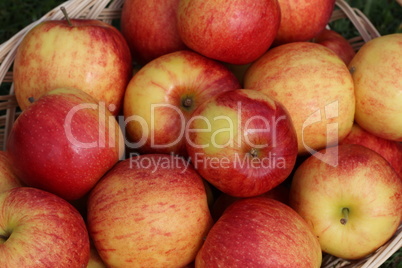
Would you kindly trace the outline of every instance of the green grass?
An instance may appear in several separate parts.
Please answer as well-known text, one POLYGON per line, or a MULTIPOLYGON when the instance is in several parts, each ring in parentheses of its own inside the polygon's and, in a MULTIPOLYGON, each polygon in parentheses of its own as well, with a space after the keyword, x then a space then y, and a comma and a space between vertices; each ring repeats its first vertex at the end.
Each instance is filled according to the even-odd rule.
MULTIPOLYGON (((35 21, 60 4, 65 0, 2 0, 0 3, 0 45, 26 26, 35 21)), ((382 35, 394 33, 402 33, 402 7, 394 0, 348 0, 347 2, 353 7, 358 8, 363 11, 379 32, 382 35)), ((331 23, 331 27, 336 31, 348 38, 356 36, 358 34, 348 19, 344 19, 331 23)), ((400 249, 387 261, 380 267, 387 268, 402 268, 402 250, 400 249)))
POLYGON ((390 257, 384 264, 379 267, 383 268, 402 268, 402 249, 400 249, 390 257))
POLYGON ((7 40, 20 30, 29 24, 37 20, 44 15, 49 11, 58 5, 65 1, 59 0, 44 0, 40 1, 34 0, 2 0, 0 3, 0 44, 7 40))

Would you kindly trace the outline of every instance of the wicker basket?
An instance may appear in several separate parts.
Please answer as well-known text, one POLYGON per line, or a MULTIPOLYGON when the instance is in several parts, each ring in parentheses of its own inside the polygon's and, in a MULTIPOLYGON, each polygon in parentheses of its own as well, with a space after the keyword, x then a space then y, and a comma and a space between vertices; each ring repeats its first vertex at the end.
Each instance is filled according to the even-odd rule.
MULTIPOLYGON (((5 141, 16 118, 20 112, 14 93, 13 84, 12 64, 15 57, 17 47, 27 32, 42 21, 52 19, 62 19, 65 17, 59 7, 64 6, 71 18, 77 18, 98 19, 108 23, 120 18, 121 9, 125 0, 70 0, 53 9, 41 18, 23 29, 6 42, 0 45, 0 77, 1 85, 7 87, 7 92, 0 96, 0 146, 4 151, 5 147, 5 141)), ((338 267, 352 267, 371 268, 378 267, 388 259, 388 258, 402 247, 402 224, 393 237, 387 243, 372 254, 361 260, 351 261, 345 260, 326 254, 324 256, 322 266, 323 268, 338 267)), ((350 20, 359 33, 359 35, 349 40, 356 51, 366 42, 380 35, 376 29, 360 10, 352 8, 343 0, 336 0, 336 7, 329 22, 345 18, 350 20)))

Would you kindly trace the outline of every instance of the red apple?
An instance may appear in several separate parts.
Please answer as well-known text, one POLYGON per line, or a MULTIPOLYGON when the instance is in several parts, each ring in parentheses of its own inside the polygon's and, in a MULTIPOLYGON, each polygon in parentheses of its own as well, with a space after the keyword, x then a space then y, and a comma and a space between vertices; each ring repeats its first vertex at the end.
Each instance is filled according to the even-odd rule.
POLYGON ((340 258, 349 259, 360 259, 373 252, 390 239, 397 229, 402 219, 402 182, 394 170, 386 160, 374 151, 363 146, 354 144, 345 144, 321 150, 319 158, 313 155, 300 165, 296 171, 292 181, 289 197, 289 203, 307 222, 319 240, 323 251, 340 258))
POLYGON ((70 204, 61 198, 42 190, 28 187, 19 187, 0 193, 0 260, 2 267, 86 267, 89 259, 90 250, 90 246, 88 234, 83 218, 70 204))
POLYGON ((70 88, 62 88, 48 92, 23 111, 13 125, 7 144, 7 148, 10 158, 19 178, 28 185, 48 191, 68 200, 78 199, 85 195, 110 168, 118 161, 123 154, 122 134, 116 120, 102 104, 98 104, 95 99, 81 90, 70 88))
POLYGON ((0 193, 8 190, 13 188, 22 186, 22 184, 18 178, 9 157, 8 153, 4 151, 0 151, 0 193))
POLYGON ((256 196, 266 192, 283 182, 291 172, 297 158, 297 137, 291 119, 286 110, 281 104, 262 93, 254 90, 243 90, 239 89, 222 93, 200 105, 194 113, 188 124, 186 131, 186 139, 187 150, 191 160, 201 176, 221 191, 233 196, 240 197, 256 196))
POLYGON ((177 8, 180 0, 128 0, 124 2, 121 15, 121 30, 128 43, 132 53, 133 59, 138 61, 140 64, 144 64, 160 56, 186 48, 179 35, 176 25, 176 18, 177 8))
POLYGON ((229 207, 211 229, 201 249, 197 255, 195 264, 197 268, 208 267, 296 267, 320 268, 322 259, 321 249, 317 239, 313 234, 307 224, 296 212, 286 205, 273 199, 262 197, 255 197, 238 200, 229 207))
MULTIPOLYGON (((211 214, 214 220, 217 221, 222 215, 227 208, 236 201, 242 198, 231 196, 225 193, 221 193, 217 198, 213 204, 212 208, 211 209, 211 214)), ((261 194, 260 196, 268 198, 271 198, 281 202, 285 204, 288 204, 289 192, 289 188, 285 186, 282 183, 274 188, 265 193, 261 194)))
POLYGON ((245 0, 241 1, 223 0, 181 0, 178 9, 177 25, 180 37, 187 46, 205 56, 221 61, 236 64, 246 64, 255 60, 263 54, 271 45, 276 35, 279 25, 281 14, 277 0, 245 0))
POLYGON ((347 39, 346 39, 340 34, 332 30, 326 29, 325 29, 317 35, 314 39, 314 42, 325 46, 333 51, 343 60, 346 65, 348 65, 356 53, 355 51, 347 39))
POLYGON ((114 115, 119 113, 125 89, 132 73, 131 56, 127 43, 122 35, 115 27, 98 20, 73 20, 49 20, 41 23, 28 32, 19 46, 15 57, 13 78, 15 93, 19 105, 23 111, 31 104, 29 98, 37 99, 46 92, 60 87, 71 87, 83 90, 98 100, 106 103, 114 115))
POLYGON ((281 12, 281 19, 279 29, 274 41, 276 45, 301 41, 307 41, 318 35, 325 27, 328 23, 331 17, 335 4, 335 0, 278 0, 281 12))
POLYGON ((88 225, 89 231, 100 256, 108 267, 182 267, 192 262, 212 224, 212 220, 208 207, 206 191, 202 179, 186 159, 176 156, 164 154, 150 154, 148 155, 134 156, 119 163, 108 173, 104 177, 91 192, 88 202, 88 225))
POLYGON ((402 180, 402 144, 398 142, 384 139, 374 135, 360 127, 358 124, 354 124, 350 133, 338 144, 357 144, 362 145, 375 151, 385 158, 391 165, 395 170, 402 180))
POLYGON ((131 80, 127 88, 124 99, 124 114, 127 125, 127 134, 130 141, 127 146, 142 153, 173 153, 182 155, 186 154, 184 139, 185 126, 188 119, 197 107, 205 101, 222 92, 240 88, 239 81, 229 70, 219 63, 193 52, 187 51, 178 51, 160 57, 150 62, 138 71, 131 80))

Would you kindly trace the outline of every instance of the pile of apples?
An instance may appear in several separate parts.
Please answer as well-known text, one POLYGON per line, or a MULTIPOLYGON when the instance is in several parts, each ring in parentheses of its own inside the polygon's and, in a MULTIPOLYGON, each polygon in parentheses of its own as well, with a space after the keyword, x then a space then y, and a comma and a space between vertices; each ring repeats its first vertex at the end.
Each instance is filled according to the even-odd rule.
POLYGON ((125 0, 118 29, 101 21, 69 18, 43 22, 27 33, 18 48, 13 67, 15 95, 22 112, 14 123, 7 141, 7 150, 0 153, 0 267, 321 267, 324 253, 350 260, 363 258, 378 249, 394 235, 402 220, 402 40, 402 34, 382 36, 368 42, 356 53, 342 35, 326 28, 336 0, 293 1, 277 0, 125 0))

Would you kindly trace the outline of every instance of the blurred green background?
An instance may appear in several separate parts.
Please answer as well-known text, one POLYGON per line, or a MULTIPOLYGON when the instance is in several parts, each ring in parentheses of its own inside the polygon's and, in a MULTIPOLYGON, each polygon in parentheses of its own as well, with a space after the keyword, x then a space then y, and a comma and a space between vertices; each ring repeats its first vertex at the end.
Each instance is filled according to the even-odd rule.
MULTIPOLYGON (((52 9, 66 1, 62 0, 1 0, 0 5, 0 45, 26 26, 38 19, 52 9)), ((395 0, 347 0, 350 6, 360 9, 369 19, 380 33, 382 35, 394 33, 402 33, 402 6, 395 0)), ((330 24, 331 28, 340 33, 348 39, 359 34, 348 19, 341 19, 330 24)), ((385 263, 380 267, 385 268, 402 268, 402 250, 399 250, 385 263)))

